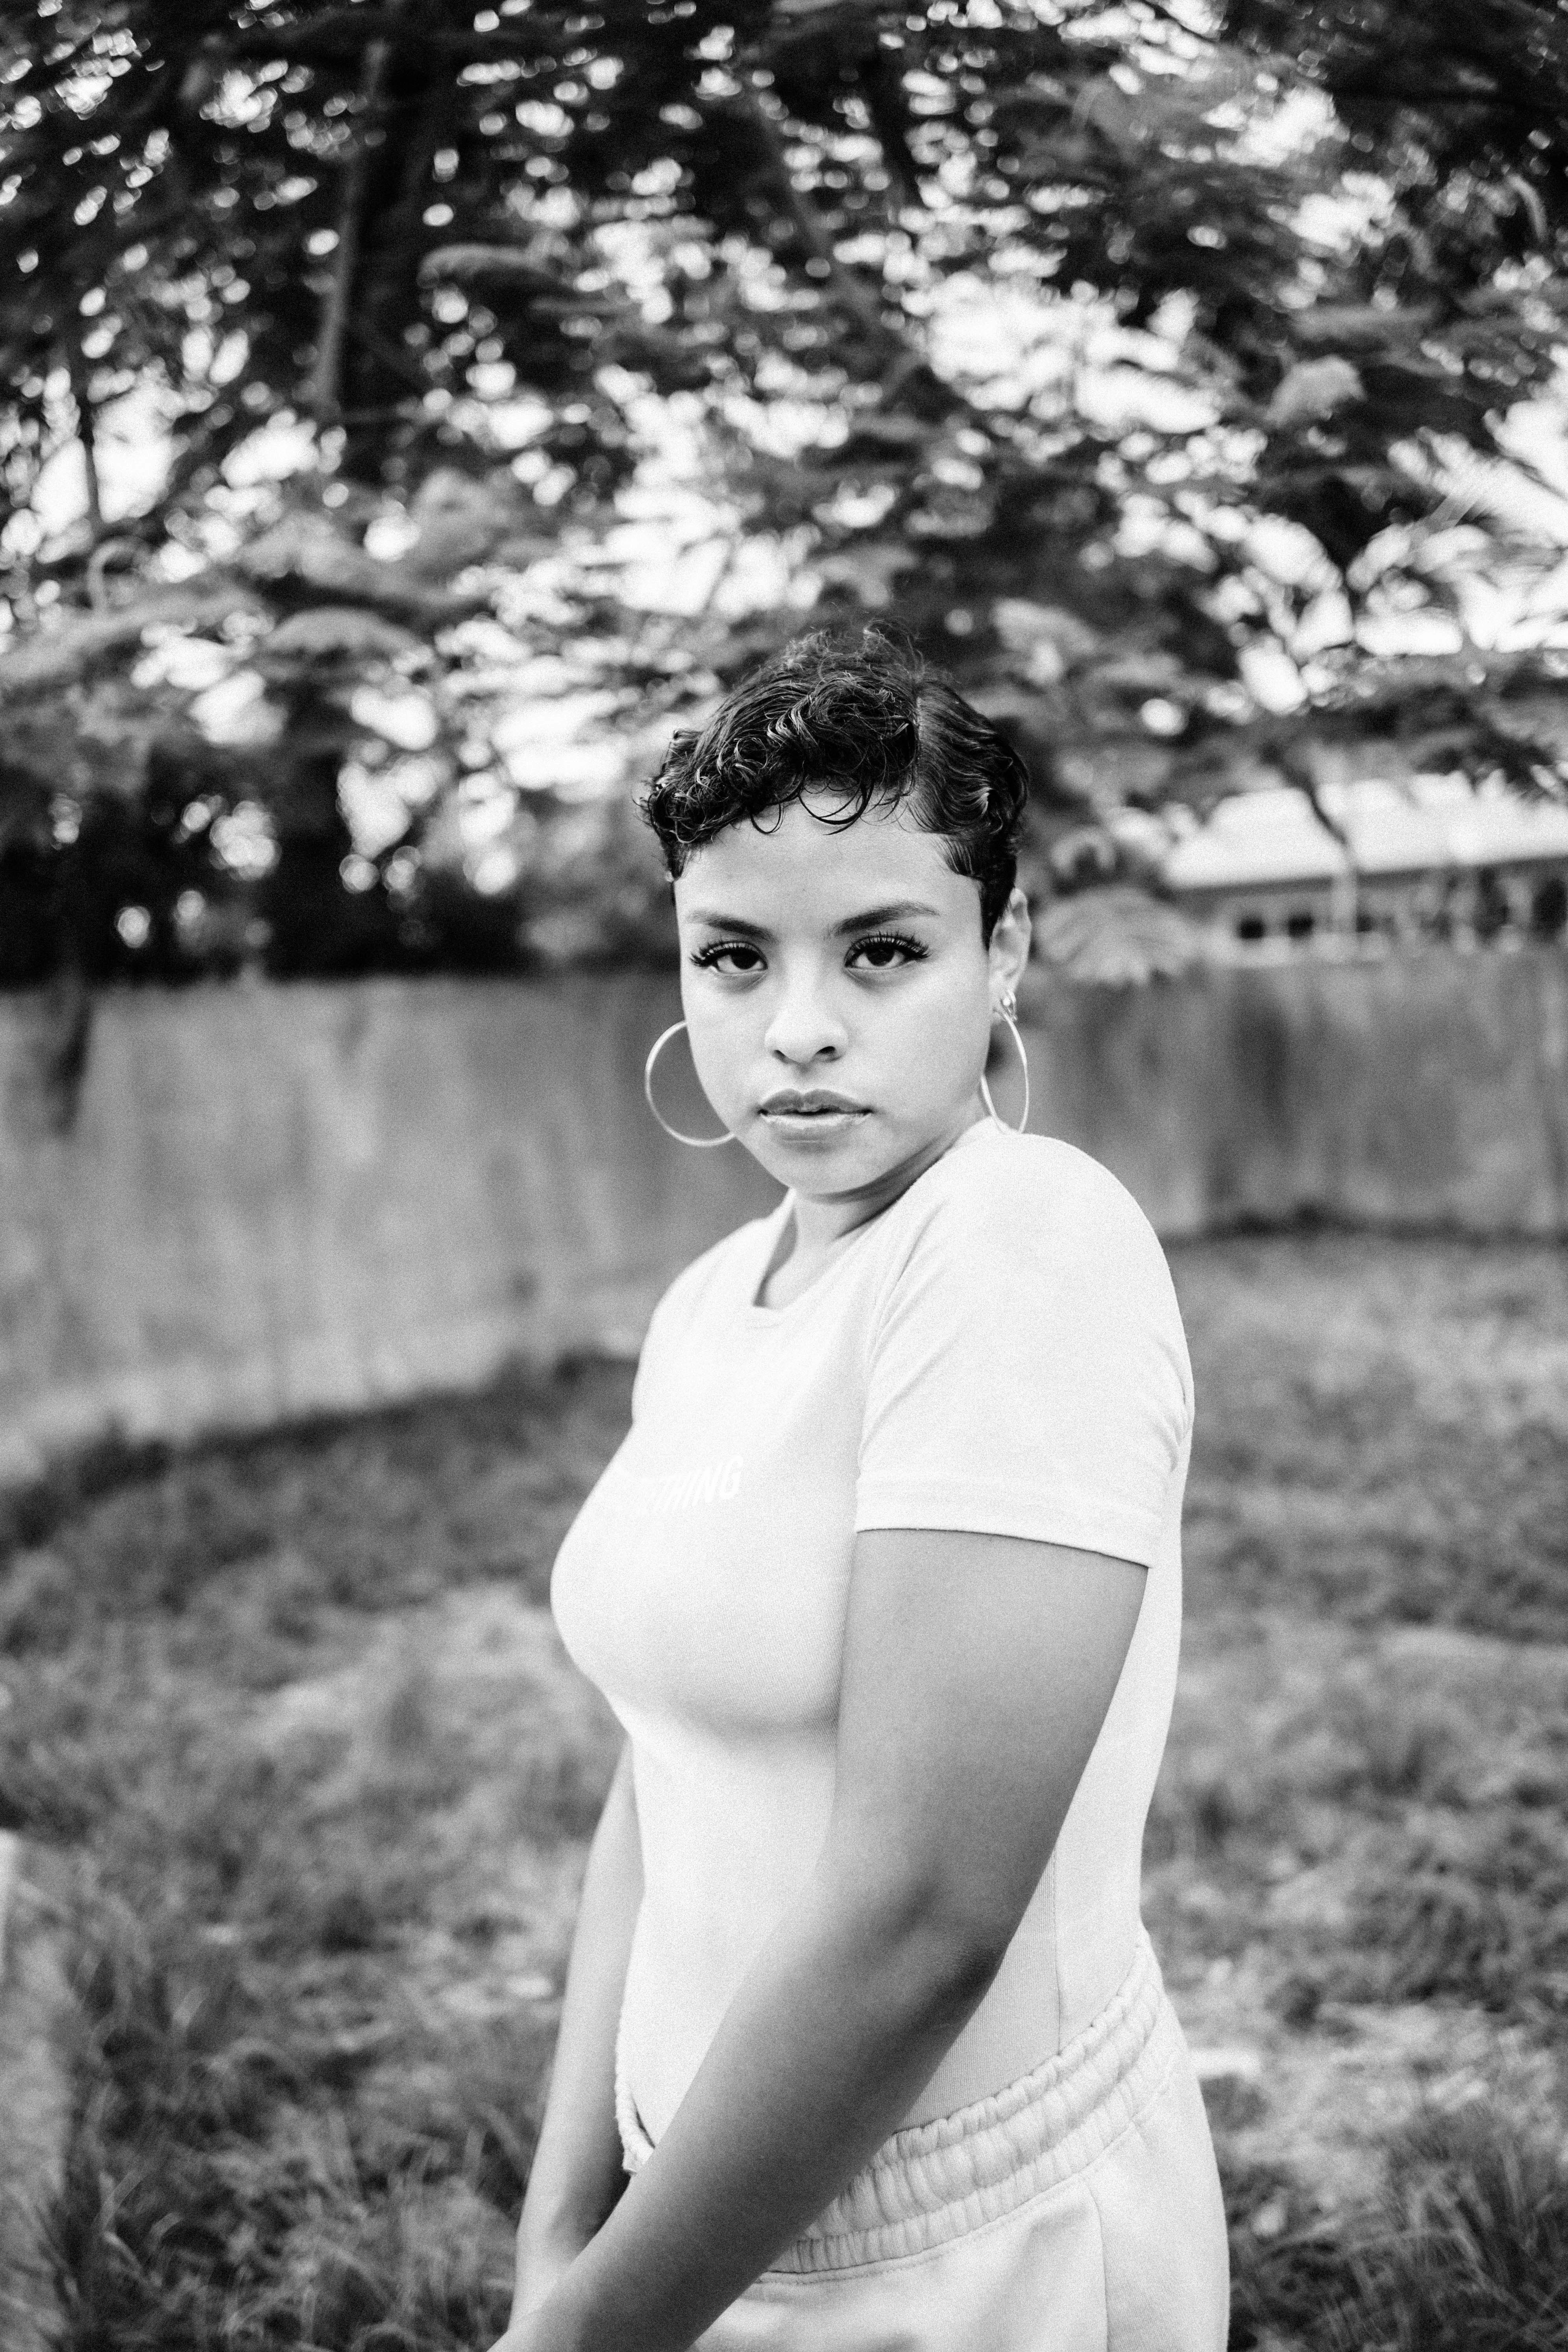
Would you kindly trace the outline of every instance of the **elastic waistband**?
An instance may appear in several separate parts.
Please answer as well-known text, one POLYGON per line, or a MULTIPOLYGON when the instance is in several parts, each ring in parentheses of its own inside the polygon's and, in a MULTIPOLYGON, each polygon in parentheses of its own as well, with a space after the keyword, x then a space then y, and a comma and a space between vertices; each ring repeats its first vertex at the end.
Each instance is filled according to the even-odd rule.
MULTIPOLYGON (((1054 2057, 988 2098, 895 2134, 776 2263, 772 2273, 837 2271, 919 2252, 963 2236, 1029 2201, 1092 2162, 1159 2094, 1182 2052, 1181 2034, 1145 1931, 1142 1931, 1134 1961, 1114 1997, 1085 2030, 1054 2057)), ((616 2105, 627 2171, 636 2173, 654 2151, 617 2063, 616 2105)))

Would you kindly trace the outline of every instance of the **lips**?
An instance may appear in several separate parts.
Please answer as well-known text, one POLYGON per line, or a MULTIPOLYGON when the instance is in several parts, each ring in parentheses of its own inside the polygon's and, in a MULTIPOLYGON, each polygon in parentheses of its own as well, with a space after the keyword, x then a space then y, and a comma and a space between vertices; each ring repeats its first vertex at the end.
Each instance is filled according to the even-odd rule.
POLYGON ((763 1117, 802 1118, 860 1115, 867 1107, 826 1089, 807 1090, 781 1090, 766 1097, 759 1107, 763 1117))

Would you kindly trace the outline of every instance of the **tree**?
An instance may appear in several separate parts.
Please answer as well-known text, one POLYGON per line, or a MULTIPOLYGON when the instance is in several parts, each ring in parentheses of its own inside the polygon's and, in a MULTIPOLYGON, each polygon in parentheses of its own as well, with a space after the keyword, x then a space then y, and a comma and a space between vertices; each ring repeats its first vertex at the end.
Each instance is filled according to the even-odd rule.
MULTIPOLYGON (((1479 27, 1443 0, 1410 40, 1408 12, 1340 0, 1321 7, 944 0, 915 16, 870 0, 679 0, 656 8, 384 0, 257 10, 234 0, 63 1, 5 35, 10 200, 0 209, 0 319, 16 623, 0 693, 79 732, 84 703, 118 680, 131 769, 149 777, 175 724, 146 673, 149 626, 225 646, 262 678, 274 741, 236 774, 268 808, 279 855, 262 882, 278 970, 431 951, 405 877, 435 876, 442 813, 466 772, 489 772, 475 643, 518 567, 548 560, 555 583, 516 641, 598 646, 597 674, 619 706, 683 710, 799 623, 805 593, 827 614, 895 611, 1026 743, 1037 777, 1038 881, 1127 880, 1115 810, 1209 801, 1266 772, 1316 786, 1369 736, 1383 763, 1444 764, 1552 789, 1563 735, 1560 656, 1552 642, 1483 649, 1471 628, 1472 582, 1552 559, 1489 503, 1510 412, 1550 384, 1560 334, 1565 68, 1554 7, 1511 0, 1479 27), (712 610, 682 632, 647 623, 560 552, 594 537, 641 462, 647 397, 700 419, 711 487, 739 531, 773 541, 799 578, 772 609, 712 610), (346 761, 377 754, 362 688, 437 684, 438 782, 359 889, 342 795, 346 761), (143 512, 105 519, 97 456, 106 412, 150 380, 165 387, 172 461, 143 512), (60 435, 75 436, 86 476, 84 523, 64 544, 27 541, 39 470, 60 435), (270 421, 309 425, 311 467, 273 498, 236 499, 235 467, 270 421), (1452 655, 1373 654, 1368 630, 1416 611, 1449 631, 1452 655), (989 356, 958 331, 977 287, 1010 331, 989 356), (413 545, 395 559, 376 538, 400 514, 413 545)), ((58 793, 35 763, 4 805, 37 858, 58 793)), ((647 936, 634 866, 620 867, 621 940, 647 936)))

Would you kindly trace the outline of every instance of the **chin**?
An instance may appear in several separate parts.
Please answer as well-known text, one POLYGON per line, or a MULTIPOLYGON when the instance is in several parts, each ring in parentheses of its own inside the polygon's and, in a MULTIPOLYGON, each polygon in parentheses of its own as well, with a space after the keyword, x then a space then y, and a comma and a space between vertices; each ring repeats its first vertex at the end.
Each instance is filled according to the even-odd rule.
POLYGON ((883 1185, 896 1184, 912 1163, 935 1154, 939 1139, 906 1138, 890 1144, 884 1135, 873 1146, 867 1138, 858 1149, 850 1147, 835 1151, 805 1150, 777 1154, 777 1175, 805 1197, 826 1200, 876 1193, 883 1185))
POLYGON ((888 1152, 886 1138, 873 1138, 858 1123, 831 1129, 796 1127, 758 1117, 745 1139, 755 1159, 782 1182, 806 1192, 833 1192, 868 1181, 896 1163, 899 1155, 888 1152))

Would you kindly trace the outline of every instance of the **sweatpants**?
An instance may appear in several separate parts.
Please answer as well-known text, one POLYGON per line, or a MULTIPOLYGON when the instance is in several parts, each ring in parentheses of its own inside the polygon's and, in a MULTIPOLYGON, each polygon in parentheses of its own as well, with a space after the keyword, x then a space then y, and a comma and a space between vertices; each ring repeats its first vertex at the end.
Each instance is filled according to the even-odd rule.
MULTIPOLYGON (((699 2352, 1226 2352, 1229 2266, 1220 2188, 1200 2089, 1146 1935, 1128 1976, 1105 2010, 1062 2052, 993 2096, 895 2135, 803 2235, 700 2339, 699 2352)), ((627 2170, 645 2163, 652 2148, 623 2083, 617 2099, 627 2170)))

